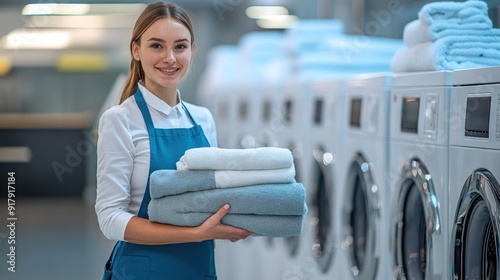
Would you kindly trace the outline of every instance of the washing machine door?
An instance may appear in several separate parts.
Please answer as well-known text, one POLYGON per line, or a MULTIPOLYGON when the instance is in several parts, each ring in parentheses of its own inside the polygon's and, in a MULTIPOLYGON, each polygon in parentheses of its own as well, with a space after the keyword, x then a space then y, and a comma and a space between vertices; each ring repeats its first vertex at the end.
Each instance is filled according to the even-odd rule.
POLYGON ((499 263, 500 249, 499 243, 500 235, 500 186, 497 179, 487 169, 480 169, 471 174, 466 181, 463 187, 455 215, 452 234, 451 257, 453 263, 452 270, 455 279, 500 279, 500 267, 499 263))
POLYGON ((364 158, 362 154, 357 153, 352 162, 348 174, 345 188, 344 211, 344 227, 348 230, 345 239, 349 257, 350 270, 354 279, 372 279, 377 273, 380 255, 376 252, 380 244, 376 244, 376 237, 382 222, 379 209, 380 201, 380 196, 378 187, 373 180, 371 164, 364 158))
POLYGON ((433 260, 431 259, 432 241, 433 234, 439 234, 441 226, 439 211, 439 205, 431 175, 423 163, 416 159, 405 161, 397 186, 399 187, 399 193, 395 202, 392 215, 393 221, 392 244, 393 256, 395 263, 394 271, 396 279, 409 279, 422 280, 426 279, 426 273, 432 273, 433 260))
POLYGON ((310 219, 313 227, 313 243, 312 248, 314 257, 322 271, 327 272, 331 265, 334 253, 333 246, 332 225, 333 227, 333 202, 332 204, 334 185, 333 170, 332 166, 334 161, 334 155, 325 151, 323 147, 318 146, 313 151, 313 155, 315 159, 314 176, 314 184, 313 189, 311 210, 313 217, 310 219))

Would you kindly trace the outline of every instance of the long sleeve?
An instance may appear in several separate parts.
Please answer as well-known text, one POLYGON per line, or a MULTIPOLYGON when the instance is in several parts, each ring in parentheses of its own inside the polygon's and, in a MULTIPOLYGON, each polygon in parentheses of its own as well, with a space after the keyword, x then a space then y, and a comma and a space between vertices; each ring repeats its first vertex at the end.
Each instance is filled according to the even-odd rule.
POLYGON ((97 173, 97 184, 96 211, 98 218, 99 225, 106 238, 113 240, 123 240, 126 226, 133 214, 129 212, 131 178, 133 169, 134 153, 135 148, 130 133, 129 123, 125 112, 118 107, 114 107, 106 112, 101 118, 99 123, 97 153, 98 154, 97 173))

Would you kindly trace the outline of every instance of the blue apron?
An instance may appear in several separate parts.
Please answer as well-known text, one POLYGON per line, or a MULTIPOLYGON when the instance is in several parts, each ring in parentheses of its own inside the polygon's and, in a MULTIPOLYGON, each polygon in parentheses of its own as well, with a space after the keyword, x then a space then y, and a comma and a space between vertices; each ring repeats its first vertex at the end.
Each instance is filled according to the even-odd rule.
MULTIPOLYGON (((141 245, 118 241, 106 265, 103 280, 125 280, 129 279, 144 280, 155 280, 159 279, 166 280, 184 280, 217 279, 215 271, 214 256, 214 244, 212 240, 200 242, 165 245, 141 245)), ((152 119, 142 94, 138 88, 134 96, 146 124, 150 142, 150 163, 149 176, 154 171, 160 169, 176 169, 176 163, 188 148, 206 147, 210 145, 200 125, 198 125, 185 106, 181 104, 194 124, 192 128, 158 129, 154 127, 152 119)), ((148 218, 147 208, 150 201, 149 177, 139 212, 137 217, 148 218)))

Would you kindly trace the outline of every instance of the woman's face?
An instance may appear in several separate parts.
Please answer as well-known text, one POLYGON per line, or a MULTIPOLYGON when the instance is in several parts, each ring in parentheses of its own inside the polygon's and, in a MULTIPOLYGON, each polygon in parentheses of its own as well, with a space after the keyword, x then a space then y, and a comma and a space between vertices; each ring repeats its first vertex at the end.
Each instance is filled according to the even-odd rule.
POLYGON ((140 39, 140 45, 133 43, 132 48, 133 58, 140 61, 145 74, 145 79, 144 83, 147 88, 154 93, 159 93, 171 90, 176 90, 179 83, 186 74, 188 70, 192 56, 191 35, 189 31, 180 21, 170 18, 164 18, 156 21, 143 33, 140 39))

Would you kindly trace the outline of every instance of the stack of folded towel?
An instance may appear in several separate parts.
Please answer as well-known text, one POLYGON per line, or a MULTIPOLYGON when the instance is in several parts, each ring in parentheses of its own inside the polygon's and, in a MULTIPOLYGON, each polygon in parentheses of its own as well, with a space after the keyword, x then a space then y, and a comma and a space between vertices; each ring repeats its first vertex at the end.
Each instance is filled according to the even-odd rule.
POLYGON ((465 2, 435 2, 424 5, 418 15, 418 19, 407 24, 404 29, 403 40, 405 46, 395 54, 391 63, 392 70, 396 72, 446 70, 450 70, 500 65, 500 29, 494 29, 491 21, 488 16, 488 8, 485 2, 477 0, 470 0, 465 2))
POLYGON ((225 149, 211 147, 188 149, 177 163, 177 170, 158 170, 152 173, 150 179, 150 187, 151 201, 148 208, 149 220, 156 222, 185 226, 198 226, 217 211, 221 206, 227 203, 231 205, 230 212, 222 219, 222 223, 249 230, 258 236, 285 237, 299 235, 302 231, 303 218, 307 210, 305 199, 305 190, 302 184, 295 182, 295 172, 292 153, 287 149, 269 147, 249 149, 225 149))

